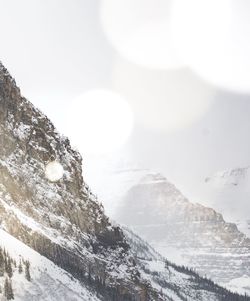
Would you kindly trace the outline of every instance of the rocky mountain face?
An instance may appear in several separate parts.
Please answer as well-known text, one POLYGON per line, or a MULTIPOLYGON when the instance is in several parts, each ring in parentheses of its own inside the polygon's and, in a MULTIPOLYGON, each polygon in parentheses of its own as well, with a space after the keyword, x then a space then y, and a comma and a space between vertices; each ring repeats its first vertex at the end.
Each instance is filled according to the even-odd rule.
POLYGON ((172 184, 165 179, 162 175, 150 173, 146 175, 135 185, 128 190, 123 199, 121 208, 116 217, 118 221, 131 227, 137 233, 151 244, 163 255, 179 264, 184 264, 193 268, 203 275, 205 275, 229 288, 237 289, 241 292, 250 292, 250 239, 240 232, 235 224, 226 222, 221 215, 212 209, 201 205, 192 203, 172 184), (248 279, 248 285, 245 281, 241 281, 242 277, 248 279))
MULTIPOLYGON (((72 149, 68 140, 57 132, 48 118, 44 115, 22 96, 14 81, 2 64, 0 65, 0 223, 1 228, 54 263, 72 275, 72 279, 78 279, 84 287, 95 292, 100 300, 114 301, 187 300, 249 300, 248 298, 235 295, 183 268, 173 265, 168 277, 163 274, 162 278, 157 276, 157 268, 148 268, 148 259, 138 257, 133 250, 132 243, 124 233, 119 226, 112 224, 104 213, 102 206, 93 195, 83 179, 82 174, 82 159, 78 152, 72 149), (46 177, 45 169, 48 164, 55 161, 59 162, 64 170, 63 176, 60 180, 53 182, 46 177)), ((90 300, 88 296, 81 300, 90 300)), ((67 297, 64 301, 71 299, 67 297)))
POLYGON ((104 294, 107 299, 116 298, 115 300, 145 299, 143 296, 147 290, 143 282, 138 280, 138 272, 134 264, 132 256, 127 252, 128 246, 120 229, 112 226, 103 212, 103 208, 91 193, 82 176, 82 160, 80 154, 70 148, 69 141, 58 134, 53 125, 39 110, 35 109, 31 103, 21 96, 20 91, 6 69, 0 64, 0 205, 1 227, 17 238, 71 273, 77 278, 96 282, 100 287, 105 282, 105 290, 104 294), (63 166, 64 176, 60 181, 50 182, 45 176, 45 168, 48 163, 56 160, 63 166))

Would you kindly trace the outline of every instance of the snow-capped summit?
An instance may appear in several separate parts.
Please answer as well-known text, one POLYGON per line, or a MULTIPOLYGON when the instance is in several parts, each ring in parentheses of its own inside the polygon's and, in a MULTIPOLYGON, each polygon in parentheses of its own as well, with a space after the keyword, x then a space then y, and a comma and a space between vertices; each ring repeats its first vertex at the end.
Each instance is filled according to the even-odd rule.
POLYGON ((150 174, 146 174, 143 178, 140 179, 140 183, 145 184, 149 184, 164 183, 166 180, 166 178, 159 173, 148 173, 150 174))

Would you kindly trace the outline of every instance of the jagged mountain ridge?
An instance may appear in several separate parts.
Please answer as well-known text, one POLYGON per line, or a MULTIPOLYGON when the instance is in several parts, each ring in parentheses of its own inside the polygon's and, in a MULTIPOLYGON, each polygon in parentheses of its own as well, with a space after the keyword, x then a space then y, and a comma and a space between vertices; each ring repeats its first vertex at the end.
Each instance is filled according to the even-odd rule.
POLYGON ((149 242, 163 255, 175 262, 193 267, 200 273, 207 276, 229 288, 237 289, 242 292, 250 292, 250 239, 240 232, 235 224, 226 222, 221 215, 212 209, 198 204, 191 203, 174 185, 169 182, 162 175, 155 173, 151 173, 146 175, 128 190, 121 202, 123 204, 116 216, 117 220, 122 223, 131 227, 137 233, 149 242), (247 276, 249 280, 249 285, 239 283, 235 286, 236 280, 247 276))
POLYGON ((181 296, 179 300, 228 300, 229 296, 233 300, 244 299, 211 285, 208 281, 203 280, 196 276, 199 281, 199 285, 194 286, 193 281, 189 276, 174 269, 181 281, 162 293, 161 286, 153 287, 151 280, 154 274, 146 268, 144 263, 135 257, 123 232, 120 228, 111 224, 103 211, 102 207, 93 195, 83 180, 81 167, 82 161, 81 156, 71 148, 68 140, 57 133, 52 123, 39 110, 35 109, 31 103, 21 96, 20 91, 6 69, 0 64, 0 206, 1 228, 66 270, 82 282, 90 286, 98 292, 101 300, 125 300, 143 301, 156 300, 173 300, 171 296, 177 290, 181 296), (44 171, 46 164, 54 160, 60 161, 65 171, 64 178, 57 182, 50 182, 45 176, 44 171), (186 282, 186 288, 182 286, 186 282))

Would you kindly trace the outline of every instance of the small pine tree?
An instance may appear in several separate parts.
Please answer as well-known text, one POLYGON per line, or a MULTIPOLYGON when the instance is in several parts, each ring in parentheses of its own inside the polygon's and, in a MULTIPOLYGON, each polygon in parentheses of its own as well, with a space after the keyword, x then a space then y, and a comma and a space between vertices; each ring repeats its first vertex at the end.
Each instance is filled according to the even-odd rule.
POLYGON ((8 293, 9 287, 8 289, 9 285, 8 280, 9 279, 5 278, 4 287, 4 295, 7 299, 8 298, 7 295, 8 297, 8 293))
POLYGON ((25 261, 25 278, 29 281, 31 281, 30 270, 30 262, 29 261, 25 261))
POLYGON ((7 278, 5 278, 4 289, 4 296, 5 296, 7 300, 12 300, 14 299, 14 295, 12 287, 12 285, 11 281, 7 278))
POLYGON ((0 277, 4 275, 4 268, 5 266, 3 252, 1 248, 0 251, 0 277))
POLYGON ((9 300, 10 300, 14 299, 14 295, 13 291, 12 284, 11 280, 9 280, 9 300))
POLYGON ((169 269, 167 268, 169 268, 169 264, 167 260, 165 260, 165 268, 169 269))
POLYGON ((20 259, 18 267, 18 271, 20 275, 23 271, 23 267, 22 264, 21 259, 20 259))
POLYGON ((11 259, 9 258, 7 258, 6 264, 6 268, 5 268, 7 275, 8 273, 8 275, 10 279, 13 275, 13 271, 12 268, 11 259))

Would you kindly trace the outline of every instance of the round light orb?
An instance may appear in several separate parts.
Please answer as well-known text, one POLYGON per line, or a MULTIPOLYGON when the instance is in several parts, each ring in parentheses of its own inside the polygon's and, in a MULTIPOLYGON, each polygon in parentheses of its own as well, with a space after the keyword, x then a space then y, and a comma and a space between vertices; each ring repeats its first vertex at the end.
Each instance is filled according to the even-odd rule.
POLYGON ((207 111, 213 100, 215 89, 201 80, 188 69, 170 70, 149 70, 121 60, 117 60, 114 71, 113 81, 114 87, 118 92, 126 97, 130 103, 135 113, 136 118, 145 126, 152 129, 167 131, 172 131, 187 127, 201 118, 207 111))
POLYGON ((204 79, 221 88, 237 92, 246 93, 250 93, 250 41, 249 37, 250 31, 250 2, 247 0, 191 0, 187 1, 183 0, 174 0, 172 16, 172 29, 176 47, 182 60, 204 79))
POLYGON ((110 42, 120 55, 134 63, 151 68, 163 69, 168 68, 178 68, 183 65, 179 58, 174 45, 170 23, 172 0, 101 0, 100 13, 100 17, 103 30, 110 42))
POLYGON ((63 176, 64 174, 64 170, 61 164, 57 161, 52 161, 47 164, 45 168, 45 175, 48 180, 52 182, 56 182, 60 180, 63 176))
POLYGON ((107 90, 91 90, 77 97, 70 105, 67 112, 70 121, 66 125, 66 133, 74 145, 84 154, 92 154, 96 155, 109 153, 115 151, 125 144, 131 133, 133 128, 133 113, 128 103, 117 93, 107 90))

